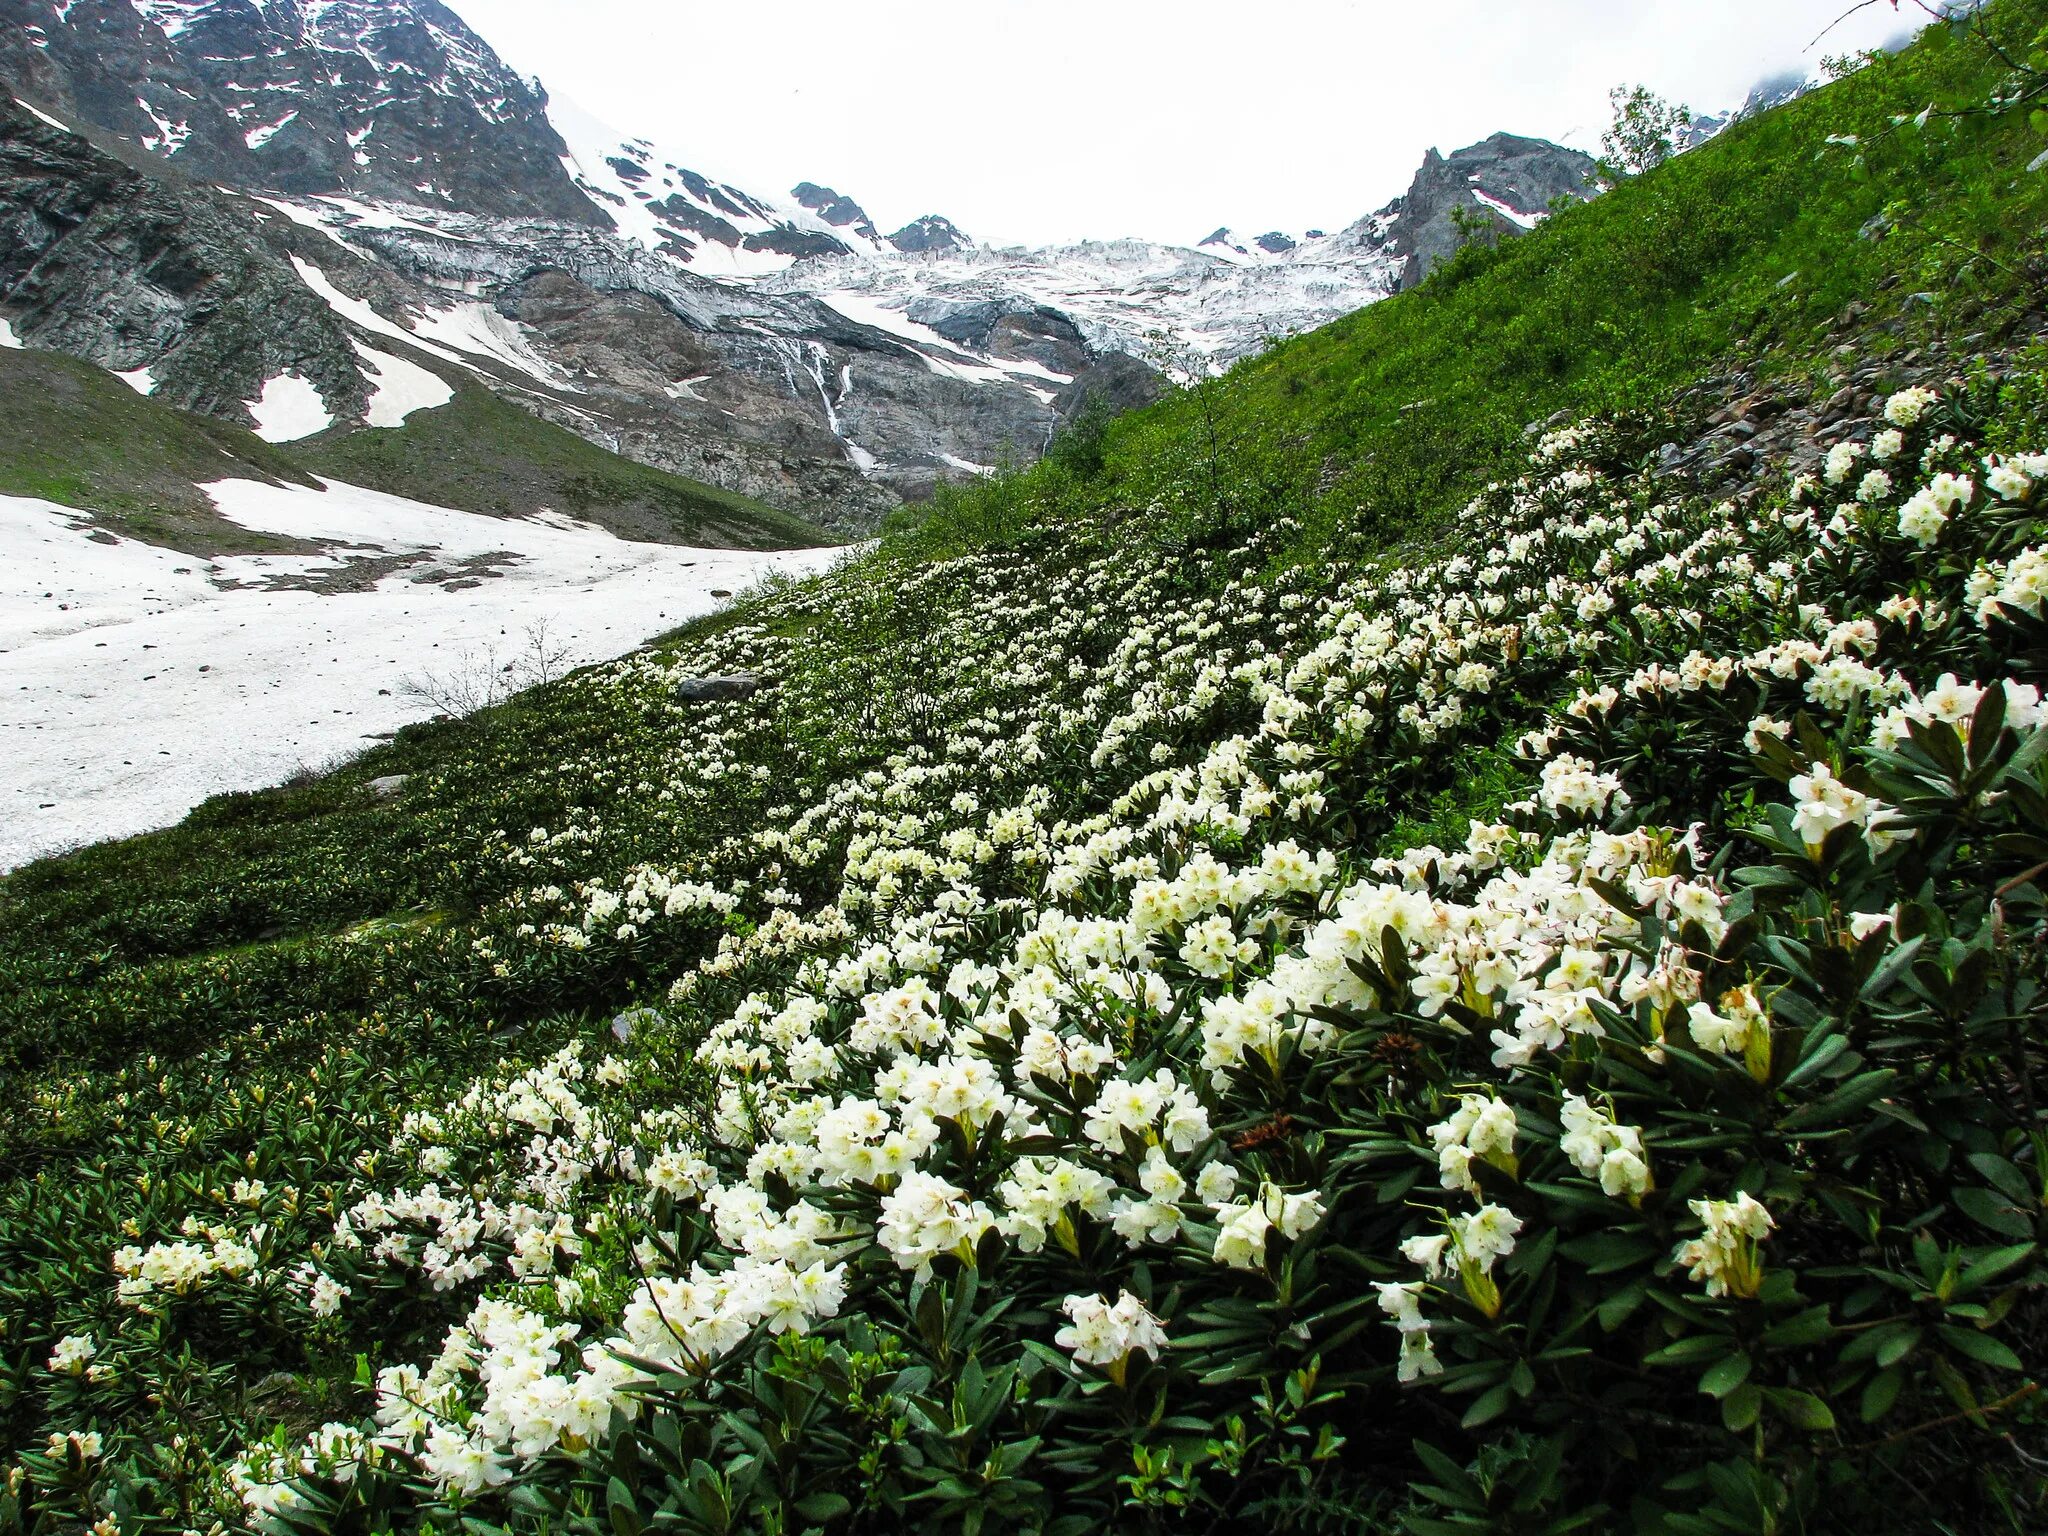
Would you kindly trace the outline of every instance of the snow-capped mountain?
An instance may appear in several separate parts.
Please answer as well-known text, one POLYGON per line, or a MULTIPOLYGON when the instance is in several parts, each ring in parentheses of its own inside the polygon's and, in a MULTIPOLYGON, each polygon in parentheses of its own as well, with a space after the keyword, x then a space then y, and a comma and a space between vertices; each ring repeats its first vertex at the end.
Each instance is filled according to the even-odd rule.
POLYGON ((324 193, 512 216, 540 216, 595 223, 601 217, 562 169, 564 146, 548 121, 546 96, 507 68, 485 42, 436 0, 0 0, 0 78, 67 120, 97 127, 168 161, 193 179, 287 193, 324 193))
POLYGON ((1156 394, 1159 368, 1209 370, 1411 285, 1469 233, 1451 215, 1463 207, 1508 232, 1533 226, 1556 196, 1581 190, 1590 161, 1570 150, 1505 135, 1425 163, 1407 194, 1335 233, 1214 235, 1192 247, 1122 239, 1037 248, 987 248, 937 212, 885 234, 850 194, 803 181, 785 197, 764 196, 699 169, 704 158, 628 136, 518 75, 438 0, 0 0, 0 233, 0 313, 26 342, 83 355, 178 404, 279 434, 390 425, 475 381, 617 453, 857 529, 940 480, 1030 460, 1091 394, 1120 409, 1156 394))

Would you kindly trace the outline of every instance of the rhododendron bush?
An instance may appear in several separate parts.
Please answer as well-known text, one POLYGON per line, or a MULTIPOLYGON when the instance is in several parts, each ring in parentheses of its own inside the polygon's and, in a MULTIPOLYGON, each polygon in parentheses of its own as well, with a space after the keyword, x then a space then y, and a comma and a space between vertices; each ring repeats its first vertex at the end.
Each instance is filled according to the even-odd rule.
POLYGON ((1237 553, 1244 575, 1208 596, 1169 559, 1094 551, 1050 578, 1022 555, 977 555, 920 573, 852 567, 840 610, 794 590, 737 629, 577 678, 659 715, 676 676, 751 665, 779 679, 779 702, 701 706, 698 731, 662 765, 589 755, 563 772, 621 784, 614 815, 492 830, 496 916, 469 944, 479 980, 639 970, 665 983, 646 1003, 405 1113, 323 1198, 253 1178, 193 1195, 171 1225, 106 1254, 107 1294, 40 1347, 61 1429, 22 1460, 12 1509, 92 1483, 99 1401, 140 1358, 256 1310, 321 1338, 369 1341, 353 1412, 281 1424, 226 1469, 247 1522, 281 1529, 1092 1530, 1127 1523, 1446 1530, 1809 1528, 2003 1456, 2022 1480, 2042 1326, 2044 869, 2048 869, 2047 457, 1988 448, 1964 394, 1899 391, 1876 429, 1738 507, 1643 472, 1628 432, 1592 421, 1535 441, 1525 474, 1469 506, 1443 559, 1251 578, 1261 541, 1237 553), (1508 790, 1429 843, 1402 816, 1435 764, 1506 739, 1508 790), (890 591, 930 606, 889 633, 912 657, 854 718, 862 651, 817 639, 890 591), (717 805, 729 818, 687 859, 662 859, 663 837, 717 805))

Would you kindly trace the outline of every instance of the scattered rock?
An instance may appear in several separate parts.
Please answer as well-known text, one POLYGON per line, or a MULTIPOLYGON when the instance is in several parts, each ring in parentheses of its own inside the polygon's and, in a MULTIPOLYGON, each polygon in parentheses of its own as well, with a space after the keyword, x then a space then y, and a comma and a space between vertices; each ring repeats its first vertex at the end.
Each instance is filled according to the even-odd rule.
POLYGON ((382 776, 369 780, 366 787, 373 797, 382 800, 395 799, 401 794, 408 780, 409 775, 395 774, 382 776))
POLYGON ((654 1008, 638 1007, 623 1011, 615 1016, 610 1022, 610 1032, 622 1044, 628 1042, 634 1034, 659 1024, 662 1016, 654 1008))
POLYGON ((712 701, 747 698, 758 692, 762 684, 761 676, 754 674, 734 674, 714 677, 681 680, 675 684, 676 697, 686 701, 712 701))

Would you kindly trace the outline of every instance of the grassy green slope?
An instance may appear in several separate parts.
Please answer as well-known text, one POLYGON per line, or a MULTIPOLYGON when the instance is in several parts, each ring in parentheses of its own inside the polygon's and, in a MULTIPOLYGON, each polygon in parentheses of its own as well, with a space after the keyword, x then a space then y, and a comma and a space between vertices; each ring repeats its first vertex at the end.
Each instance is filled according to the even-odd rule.
POLYGON ((517 516, 542 506, 603 525, 625 538, 748 549, 815 547, 837 542, 815 525, 759 501, 622 458, 510 404, 474 383, 456 383, 456 397, 446 406, 414 413, 402 427, 332 434, 295 446, 295 456, 323 475, 420 500, 480 513, 517 516))
MULTIPOLYGON (((1913 49, 1730 130, 1713 142, 1497 248, 1471 247, 1421 288, 1278 347, 1218 380, 1109 427, 1013 482, 947 490, 913 528, 934 551, 1004 540, 1028 524, 1120 507, 1145 509, 1149 533, 1179 540, 1226 520, 1254 524, 1285 514, 1305 522, 1297 552, 1319 557, 1338 532, 1370 544, 1432 527, 1502 469, 1528 422, 1551 414, 1657 410, 1704 372, 1741 364, 1765 378, 1825 367, 1847 306, 1875 301, 1879 312, 1856 328, 1876 350, 1909 348, 1917 335, 1981 331, 1994 337, 2019 325, 2043 277, 2037 236, 2048 213, 2048 173, 2027 170, 2042 142, 2017 119, 1937 118, 1924 130, 1893 123, 1933 101, 1980 102, 1997 72, 1978 44, 1937 25, 1913 49)), ((2021 34, 2028 7, 2006 6, 2000 26, 2021 34)))
POLYGON ((821 547, 837 540, 805 519, 746 497, 622 458, 513 406, 474 383, 459 383, 449 405, 416 413, 400 428, 338 432, 285 446, 271 445, 243 427, 183 411, 141 395, 93 364, 46 350, 0 349, 0 494, 39 497, 91 513, 110 529, 200 556, 298 547, 291 542, 249 532, 221 519, 199 485, 234 476, 312 484, 316 474, 431 503, 489 515, 516 516, 544 507, 599 524, 624 538, 741 549, 821 547))
POLYGON ((40 498, 93 513, 108 528, 198 555, 281 549, 295 546, 238 528, 220 518, 197 484, 234 476, 311 484, 305 470, 285 453, 240 427, 184 412, 138 394, 111 374, 78 359, 33 349, 0 349, 0 494, 40 498))

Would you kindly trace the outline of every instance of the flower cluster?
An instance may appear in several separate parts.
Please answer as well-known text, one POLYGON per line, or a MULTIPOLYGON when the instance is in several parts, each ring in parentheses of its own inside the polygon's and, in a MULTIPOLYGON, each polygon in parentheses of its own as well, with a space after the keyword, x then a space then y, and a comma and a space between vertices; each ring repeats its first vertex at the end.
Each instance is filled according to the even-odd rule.
MULTIPOLYGON (((2026 513, 2033 460, 1976 461, 1922 440, 1932 404, 1903 394, 1871 442, 1841 446, 1781 505, 1702 503, 1628 476, 1593 423, 1544 437, 1525 476, 1475 500, 1451 557, 1196 589, 1191 567, 1099 549, 1052 573, 1017 553, 981 553, 852 594, 905 604, 902 676, 811 658, 785 636, 838 622, 799 597, 676 658, 642 657, 576 680, 658 720, 684 669, 778 670, 781 716, 725 701, 682 714, 659 762, 583 764, 583 809, 502 837, 507 894, 490 965, 646 966, 652 997, 596 1039, 493 1074, 406 1120, 389 1157, 342 1200, 317 1264, 290 1272, 313 1315, 345 1322, 401 1288, 453 1323, 431 1361, 385 1366, 361 1447, 452 1495, 478 1499, 599 1449, 662 1392, 714 1399, 764 1357, 780 1372, 885 1315, 931 1330, 970 1292, 1023 1296, 999 1328, 1096 1370, 1089 1392, 1134 1391, 1283 1301, 1301 1320, 1276 1351, 1354 1346, 1330 1273, 1363 1273, 1400 1344, 1353 1362, 1419 1388, 1481 1383, 1553 1281, 1587 1317, 1625 1290, 1687 1320, 1707 1306, 1768 1305, 1758 1244, 1812 1208, 1744 1170, 1750 1142, 1713 1140, 1698 1104, 1752 1106, 1855 1070, 1846 1044, 1815 1060, 1819 1007, 1785 954, 1817 933, 1873 976, 1909 902, 1887 873, 1925 855, 1939 818, 1885 764, 1939 728, 1959 738, 1994 692, 2015 734, 2044 723, 2035 683, 1990 672, 1976 647, 2000 612, 2039 612, 2033 545, 1972 541, 2026 513), (1460 750, 1532 724, 1531 698, 1557 701, 1520 740, 1524 791, 1426 842, 1393 838, 1386 806, 1460 750), (791 719, 860 722, 805 742, 844 771, 809 775, 777 738, 791 719), (661 840, 716 803, 725 829, 683 860, 661 840), (1741 879, 1738 826, 1783 855, 1764 878, 1741 879), (1808 902, 1757 946, 1781 890, 1808 902)), ((239 1263, 238 1236, 215 1234, 120 1261, 157 1291, 239 1263)), ((267 1509, 338 1460, 308 1451, 246 1459, 245 1497, 267 1509)), ((1183 1370, 1226 1383, 1241 1361, 1183 1370)))

